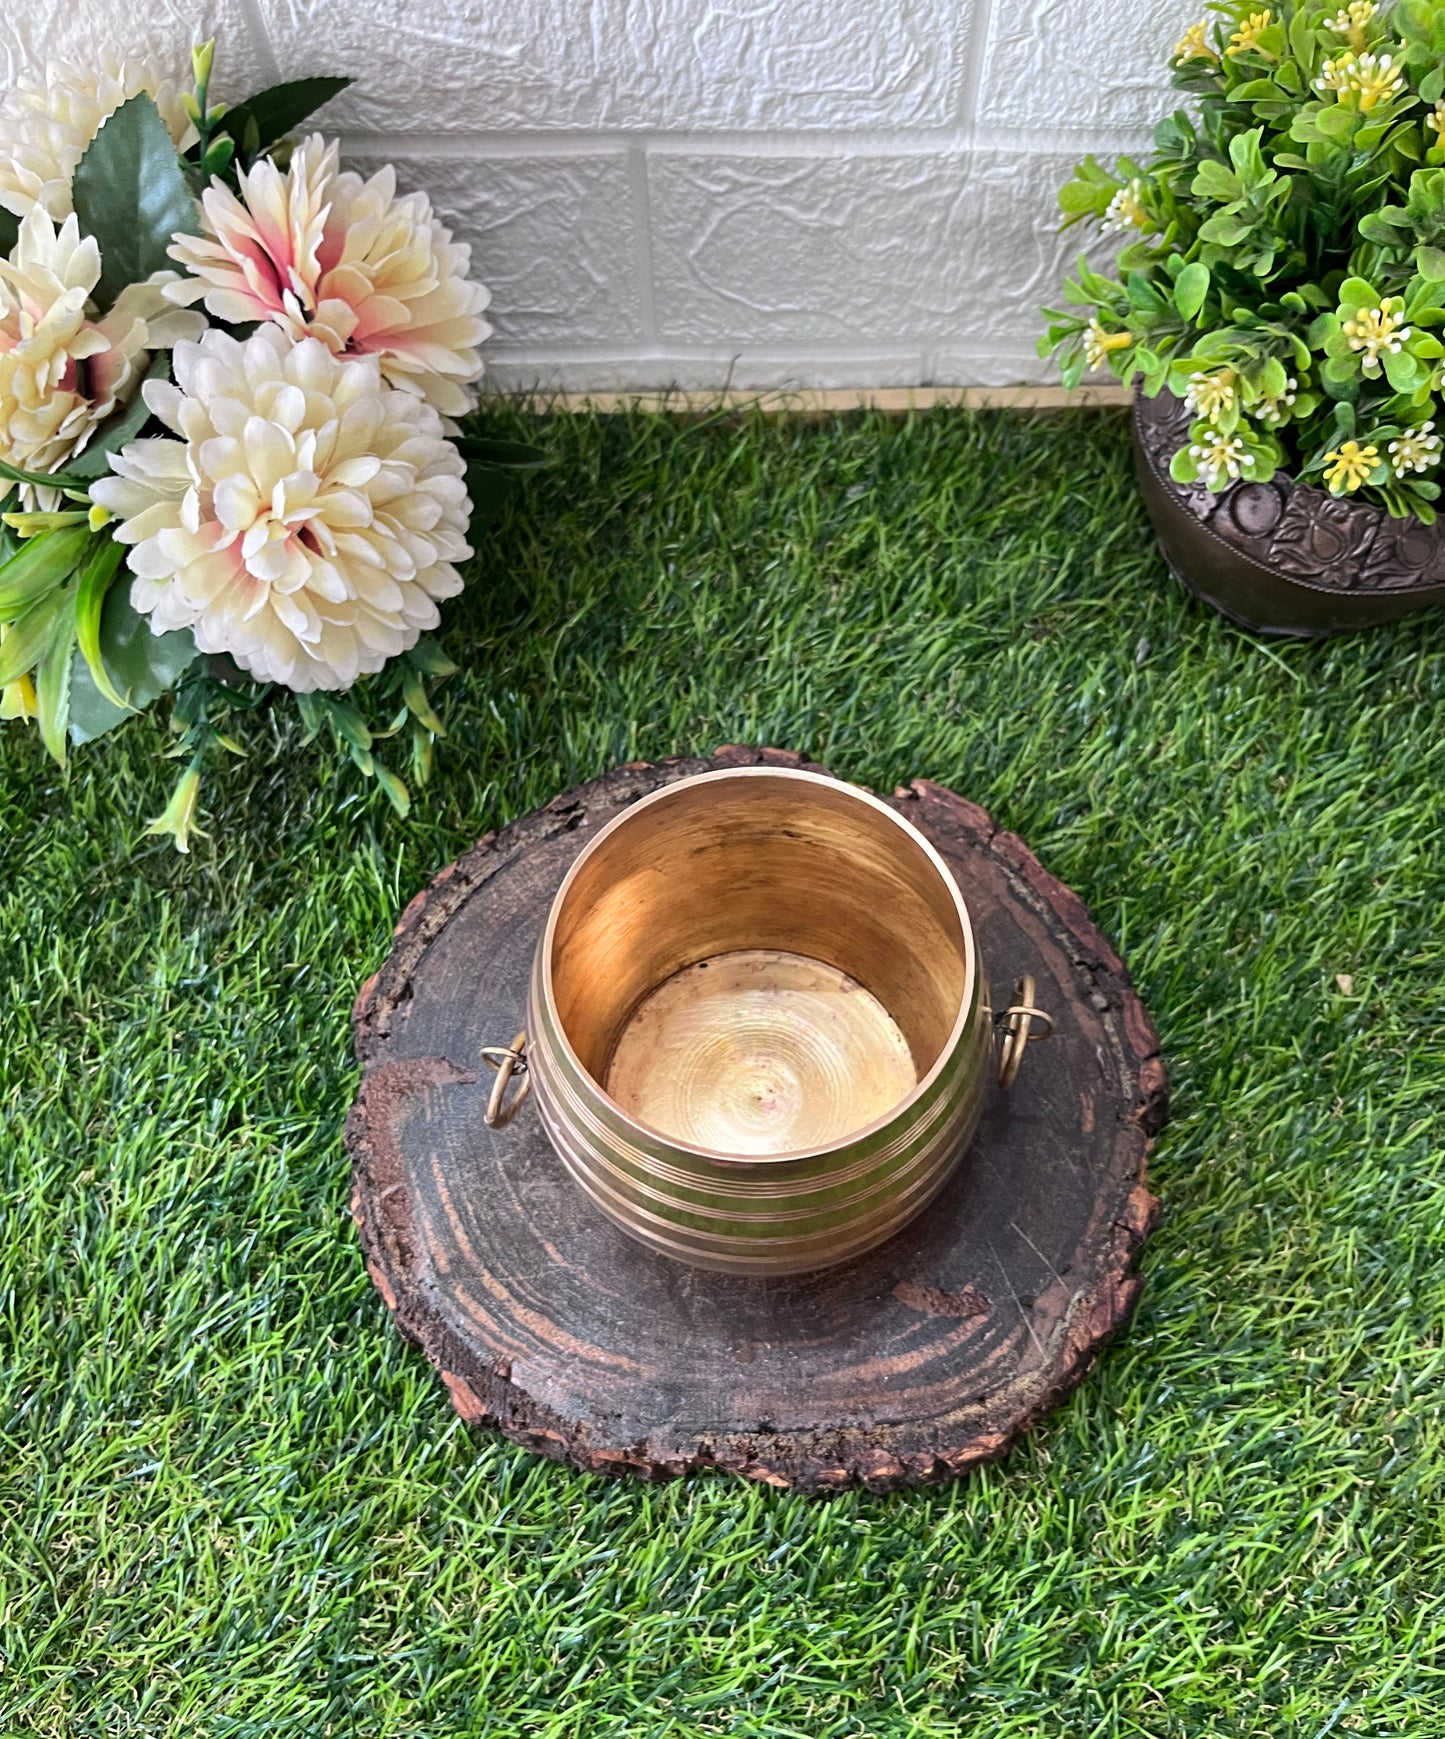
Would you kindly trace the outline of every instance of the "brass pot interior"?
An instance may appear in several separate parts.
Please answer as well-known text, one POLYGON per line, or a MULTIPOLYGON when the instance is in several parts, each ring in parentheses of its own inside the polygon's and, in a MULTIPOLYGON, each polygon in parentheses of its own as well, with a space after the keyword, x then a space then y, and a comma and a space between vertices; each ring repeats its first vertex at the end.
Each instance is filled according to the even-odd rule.
POLYGON ((954 1035, 970 985, 972 942, 958 890, 937 856, 912 828, 865 792, 792 770, 758 769, 703 775, 656 794, 610 824, 576 862, 553 913, 547 957, 551 996, 560 1026, 583 1069, 634 1118, 668 1137, 739 1157, 792 1152, 839 1140, 890 1111, 933 1069, 954 1035))

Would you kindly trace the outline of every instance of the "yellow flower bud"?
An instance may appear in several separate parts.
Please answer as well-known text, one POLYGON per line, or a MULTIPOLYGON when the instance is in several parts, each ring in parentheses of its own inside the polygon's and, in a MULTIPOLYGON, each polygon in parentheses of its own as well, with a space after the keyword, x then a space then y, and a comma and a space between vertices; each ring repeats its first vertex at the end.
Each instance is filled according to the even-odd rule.
POLYGON ((189 836, 193 832, 206 837, 195 821, 200 785, 199 768, 193 762, 184 773, 162 815, 150 823, 146 831, 152 835, 168 834, 172 836, 177 850, 189 854, 189 836))
POLYGON ((27 512, 18 510, 0 514, 0 520, 23 538, 27 538, 85 522, 87 516, 77 511, 39 511, 27 512))
MULTIPOLYGON (((28 721, 38 717, 37 699, 31 676, 24 674, 0 689, 0 720, 9 720, 17 718, 28 721)), ((0 644, 3 644, 9 630, 0 625, 0 644)))
POLYGON ((213 63, 215 44, 215 37, 192 48, 192 65, 195 82, 200 89, 208 85, 213 63))

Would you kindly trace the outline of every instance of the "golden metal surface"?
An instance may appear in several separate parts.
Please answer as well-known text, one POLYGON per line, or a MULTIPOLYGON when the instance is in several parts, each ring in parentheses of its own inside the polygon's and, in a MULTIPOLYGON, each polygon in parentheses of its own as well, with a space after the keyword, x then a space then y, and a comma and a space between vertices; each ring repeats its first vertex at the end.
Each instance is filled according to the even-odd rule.
POLYGON ((577 859, 556 898, 546 934, 548 1001, 578 1063, 598 1082, 604 1081, 620 1032, 645 998, 676 972, 719 954, 763 948, 794 953, 832 965, 869 989, 899 1022, 921 1074, 935 1065, 955 1030, 974 970, 972 942, 961 898, 943 862, 918 832, 870 795, 831 780, 787 769, 755 768, 699 776, 655 793, 612 821, 577 859))
POLYGON ((836 1142, 886 1115, 917 1085, 917 1075, 905 1037, 882 1003, 848 975, 820 961, 777 950, 755 949, 715 956, 675 973, 641 1003, 618 1038, 606 1080, 608 1094, 637 1121, 663 1135, 730 1155, 768 1155, 836 1142))
POLYGON ((1031 975, 1025 975, 1015 986, 1015 1004, 1004 1012, 1005 1034, 1000 1051, 997 1079, 999 1086, 1004 1089, 1011 1087, 1018 1073, 1025 1049, 1031 1038, 1036 1042, 1042 1042, 1052 1036, 1055 1024, 1052 1015, 1034 1006, 1035 984, 1031 975), (1042 1031, 1034 1032, 1032 1024, 1035 1019, 1045 1023, 1042 1031))
MULTIPOLYGON (((777 767, 748 767, 683 779, 625 809, 583 848, 558 891, 534 960, 527 1012, 527 1062, 542 1125, 576 1183, 629 1235, 679 1261, 739 1275, 785 1275, 841 1263, 887 1238, 930 1202, 954 1170, 976 1126, 993 1059, 993 1027, 963 897, 934 846, 879 799, 833 779, 777 767), (812 1044, 793 1133, 784 1138, 784 1108, 768 1108, 769 1151, 756 1152, 758 1108, 744 1116, 728 1094, 746 1089, 746 1065, 707 1111, 704 1092, 688 1090, 659 1110, 668 1068, 646 1069, 645 1044, 629 1060, 629 1033, 649 1034, 659 990, 662 1010, 723 956, 792 956, 836 987, 848 980, 880 1011, 852 1039, 884 1079, 906 1051, 914 1071, 830 1114, 820 1048, 812 1044)), ((684 1059, 695 1038, 682 1028, 669 1042, 684 1059)))
POLYGON ((502 1128, 511 1122, 530 1092, 531 1080, 526 1060, 527 1036, 525 1030, 515 1036, 510 1047, 486 1046, 481 1049, 482 1060, 497 1073, 484 1114, 484 1120, 489 1127, 502 1128), (509 1104, 503 1105, 507 1089, 514 1075, 522 1076, 521 1088, 509 1104))

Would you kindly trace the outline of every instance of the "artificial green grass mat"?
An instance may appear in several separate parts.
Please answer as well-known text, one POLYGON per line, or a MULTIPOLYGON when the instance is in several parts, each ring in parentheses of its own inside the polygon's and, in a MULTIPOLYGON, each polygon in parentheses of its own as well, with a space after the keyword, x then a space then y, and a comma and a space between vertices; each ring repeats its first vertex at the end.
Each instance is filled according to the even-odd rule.
POLYGON ((1326 644, 1256 642, 1185 599, 1152 549, 1117 415, 1029 418, 937 411, 906 422, 493 416, 494 431, 540 441, 558 458, 500 523, 447 630, 464 672, 444 692, 452 734, 408 824, 359 776, 303 746, 289 706, 255 721, 252 756, 212 775, 192 857, 141 834, 176 774, 149 719, 78 755, 64 780, 21 726, 0 730, 0 813, 5 831, 0 1264, 0 1735, 160 1736, 864 1736, 1423 1735, 1442 1732, 1445 1244, 1442 795, 1445 616, 1326 644), (707 750, 727 740, 793 746, 876 788, 927 775, 983 803, 1083 895, 1125 955, 1164 1039, 1176 1106, 1151 1168, 1166 1214, 1142 1261, 1149 1280, 1134 1323, 1067 1406, 997 1467, 931 1492, 809 1500, 715 1476, 653 1489, 579 1474, 458 1426, 439 1380, 398 1337, 365 1274, 349 1219, 341 1124, 355 1084, 347 1014, 407 898, 474 838, 621 760, 707 750))

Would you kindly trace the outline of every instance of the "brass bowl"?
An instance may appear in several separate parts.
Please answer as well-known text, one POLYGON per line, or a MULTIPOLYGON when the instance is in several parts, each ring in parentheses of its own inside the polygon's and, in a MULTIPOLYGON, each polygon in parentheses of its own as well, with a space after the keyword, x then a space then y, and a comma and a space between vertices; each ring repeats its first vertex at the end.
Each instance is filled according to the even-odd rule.
MULTIPOLYGON (((500 1123, 507 1076, 524 1065, 548 1136, 579 1186, 626 1232, 659 1252, 701 1268, 754 1276, 804 1272, 842 1262, 885 1240, 925 1206, 955 1169, 976 1127, 991 1066, 994 1021, 964 898, 940 855, 914 827, 866 791, 792 768, 751 767, 689 777, 640 801, 604 827, 577 858, 557 894, 534 956, 526 1035, 506 1049, 489 1120, 500 1123)), ((1036 1010, 1010 1009, 1020 1052, 1036 1010)))

